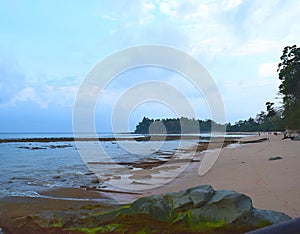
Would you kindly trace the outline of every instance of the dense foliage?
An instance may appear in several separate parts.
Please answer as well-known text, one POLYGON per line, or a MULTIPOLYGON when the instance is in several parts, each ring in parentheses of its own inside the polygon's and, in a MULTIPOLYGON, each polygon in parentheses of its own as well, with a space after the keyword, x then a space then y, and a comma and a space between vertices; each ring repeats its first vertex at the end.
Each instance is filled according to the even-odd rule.
POLYGON ((267 111, 265 112, 263 111, 257 115, 255 119, 250 117, 248 120, 243 120, 239 121, 234 124, 229 123, 225 124, 219 124, 211 120, 199 120, 186 118, 182 117, 182 118, 152 119, 145 117, 138 124, 134 133, 139 134, 163 134, 167 133, 169 134, 192 133, 196 133, 211 132, 213 126, 213 131, 220 131, 225 130, 231 132, 244 132, 267 131, 280 131, 284 130, 283 120, 281 117, 281 111, 277 110, 273 107, 274 103, 268 102, 266 104, 267 111))
POLYGON ((288 46, 283 49, 283 54, 280 58, 281 61, 278 66, 279 78, 281 81, 279 88, 279 93, 283 95, 283 116, 285 120, 285 124, 287 128, 292 129, 300 129, 300 47, 295 46, 288 46))
POLYGON ((156 119, 156 120, 144 117, 142 121, 137 125, 134 133, 141 134, 162 134, 169 133, 167 134, 189 133, 210 132, 212 129, 212 125, 215 130, 220 130, 226 126, 218 124, 211 120, 199 120, 186 118, 184 117, 178 118, 156 119))

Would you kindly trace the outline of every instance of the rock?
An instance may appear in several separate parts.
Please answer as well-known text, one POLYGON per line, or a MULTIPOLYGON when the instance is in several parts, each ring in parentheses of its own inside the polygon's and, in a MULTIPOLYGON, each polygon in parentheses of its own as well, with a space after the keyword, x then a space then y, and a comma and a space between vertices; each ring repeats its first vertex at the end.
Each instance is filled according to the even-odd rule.
POLYGON ((281 222, 286 221, 288 220, 286 215, 284 213, 268 210, 262 210, 254 208, 253 210, 253 214, 255 218, 259 219, 261 222, 265 222, 266 221, 272 223, 272 224, 281 222))
POLYGON ((193 206, 196 207, 200 207, 206 203, 211 197, 214 193, 214 191, 211 185, 202 185, 204 186, 199 186, 193 189, 190 193, 190 197, 193 203, 193 206))
POLYGON ((91 182, 97 184, 101 183, 99 182, 101 181, 97 178, 94 179, 93 178, 91 182))
POLYGON ((269 226, 245 233, 246 234, 260 234, 264 233, 266 234, 271 233, 269 234, 278 233, 295 234, 299 234, 300 226, 300 218, 295 218, 295 219, 282 222, 275 224, 269 226))
POLYGON ((207 231, 216 228, 221 229, 223 228, 233 230, 240 226, 244 231, 251 230, 275 223, 291 219, 291 218, 281 212, 260 210, 253 207, 251 198, 245 195, 229 190, 222 190, 216 191, 209 185, 202 185, 175 193, 169 193, 161 195, 157 195, 141 198, 134 202, 125 212, 128 215, 135 215, 139 216, 145 214, 149 215, 153 219, 171 223, 188 227, 192 230, 203 231, 207 231))
POLYGON ((282 159, 282 157, 278 156, 274 157, 271 157, 267 160, 271 161, 278 160, 282 159))
POLYGON ((64 145, 50 145, 49 148, 53 149, 60 148, 58 149, 62 148, 65 148, 72 147, 72 145, 68 144, 64 145))
POLYGON ((17 148, 23 149, 36 150, 43 150, 48 148, 42 147, 32 147, 24 146, 20 146, 17 148))
POLYGON ((242 216, 247 214, 252 211, 252 202, 250 198, 245 195, 232 191, 223 190, 217 191, 207 203, 207 204, 203 206, 199 209, 195 209, 191 211, 192 221, 195 224, 201 220, 212 221, 225 221, 226 224, 230 224, 242 216))
POLYGON ((94 172, 86 172, 85 175, 94 175, 94 172))
POLYGON ((171 193, 170 196, 172 196, 173 200, 173 209, 177 211, 184 211, 192 207, 192 200, 190 198, 190 194, 185 190, 184 190, 177 193, 171 193))
POLYGON ((164 221, 168 221, 170 213, 173 208, 173 198, 170 194, 167 194, 163 195, 155 195, 141 198, 134 202, 132 204, 129 209, 124 213, 129 214, 138 214, 142 213, 147 214, 152 217, 158 218, 160 220, 164 221))
MULTIPOLYGON (((265 210, 260 210, 253 207, 251 198, 246 195, 229 190, 222 190, 216 191, 209 185, 203 185, 173 193, 169 193, 144 197, 140 198, 131 204, 125 205, 104 204, 90 205, 84 207, 62 210, 42 211, 38 214, 32 216, 20 217, 11 221, 11 233, 23 233, 24 230, 35 228, 36 232, 29 233, 80 233, 84 230, 85 233, 192 233, 242 233, 276 223, 289 220, 291 218, 280 212, 265 210)), ((5 223, 0 223, 4 230, 5 223)))

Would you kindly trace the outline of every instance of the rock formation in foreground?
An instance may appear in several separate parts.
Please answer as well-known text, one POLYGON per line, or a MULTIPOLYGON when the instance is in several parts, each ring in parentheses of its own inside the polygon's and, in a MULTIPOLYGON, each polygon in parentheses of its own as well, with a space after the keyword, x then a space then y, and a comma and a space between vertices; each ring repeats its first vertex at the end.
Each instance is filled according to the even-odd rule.
POLYGON ((215 191, 210 185, 202 185, 175 193, 170 193, 145 197, 139 199, 128 205, 100 205, 86 206, 80 208, 56 211, 41 211, 40 213, 24 217, 19 217, 14 220, 10 220, 9 227, 2 226, 9 233, 104 233, 242 233, 276 223, 288 220, 291 218, 283 213, 273 211, 257 209, 253 207, 251 199, 247 196, 234 191, 224 190, 215 191))

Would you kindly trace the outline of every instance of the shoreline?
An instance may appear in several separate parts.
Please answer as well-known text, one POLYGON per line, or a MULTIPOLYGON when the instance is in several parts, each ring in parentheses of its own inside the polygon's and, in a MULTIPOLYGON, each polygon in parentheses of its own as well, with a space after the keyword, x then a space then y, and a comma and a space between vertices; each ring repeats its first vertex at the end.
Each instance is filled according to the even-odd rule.
MULTIPOLYGON (((142 136, 136 136, 132 135, 132 137, 77 137, 79 138, 73 137, 40 137, 18 138, 4 138, 0 139, 0 143, 9 143, 26 142, 30 143, 37 142, 35 143, 41 142, 46 143, 57 142, 61 142, 90 141, 97 141, 101 142, 116 141, 162 141, 181 140, 179 139, 188 140, 208 140, 211 138, 220 137, 219 134, 224 135, 224 138, 230 139, 231 138, 242 138, 240 137, 235 137, 235 135, 243 135, 247 136, 257 134, 257 132, 227 132, 223 133, 215 132, 210 134, 212 136, 201 136, 201 132, 200 134, 193 133, 189 134, 168 134, 164 135, 156 134, 157 135, 139 134, 142 136), (233 136, 226 137, 226 135, 231 135, 233 136)), ((207 133, 202 133, 205 134, 207 133)))
MULTIPOLYGON (((2 224, 10 218, 33 214, 45 210, 57 210, 75 207, 79 208, 88 205, 96 206, 100 204, 123 204, 132 202, 141 197, 170 192, 177 192, 181 190, 200 185, 209 184, 218 190, 233 190, 248 195, 252 200, 255 207, 262 209, 273 210, 283 212, 294 218, 300 216, 300 189, 298 185, 300 178, 300 173, 298 173, 298 165, 300 165, 300 142, 292 141, 288 139, 282 140, 282 135, 276 135, 269 134, 265 135, 247 137, 240 140, 244 142, 248 141, 248 144, 239 144, 238 147, 225 147, 220 151, 220 155, 214 166, 203 176, 199 176, 199 167, 204 154, 210 154, 210 151, 199 152, 194 159, 184 171, 177 177, 168 183, 154 189, 142 191, 134 193, 120 189, 120 193, 108 183, 106 188, 99 191, 87 188, 55 188, 40 192, 41 197, 21 197, 11 196, 0 198, 0 220, 2 224), (264 138, 268 138, 268 140, 254 142, 264 138), (269 160, 273 157, 278 160, 269 160)), ((135 181, 147 181, 148 177, 143 174, 144 170, 135 171, 135 181)))

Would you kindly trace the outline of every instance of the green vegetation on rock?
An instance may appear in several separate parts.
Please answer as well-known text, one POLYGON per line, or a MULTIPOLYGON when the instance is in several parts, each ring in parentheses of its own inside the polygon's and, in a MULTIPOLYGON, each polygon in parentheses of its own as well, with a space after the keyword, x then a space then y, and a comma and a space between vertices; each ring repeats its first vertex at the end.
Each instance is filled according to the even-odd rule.
POLYGON ((88 234, 105 233, 195 233, 241 233, 275 223, 291 219, 283 213, 272 211, 255 209, 252 205, 252 201, 248 196, 229 190, 219 190, 215 191, 210 185, 203 185, 173 193, 169 193, 144 197, 137 200, 131 204, 123 205, 92 205, 73 209, 45 211, 35 215, 11 220, 10 227, 2 226, 3 230, 10 230, 11 233, 24 233, 24 230, 31 230, 31 233, 84 233, 88 234))

